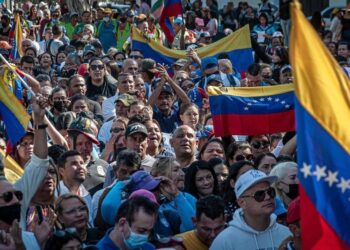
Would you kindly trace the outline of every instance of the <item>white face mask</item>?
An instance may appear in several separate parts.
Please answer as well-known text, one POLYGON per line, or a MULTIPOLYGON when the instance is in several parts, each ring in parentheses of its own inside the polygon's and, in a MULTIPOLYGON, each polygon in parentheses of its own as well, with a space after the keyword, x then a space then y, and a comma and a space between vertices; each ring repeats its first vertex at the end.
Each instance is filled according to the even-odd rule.
POLYGON ((106 16, 108 17, 103 17, 103 21, 105 22, 109 22, 110 21, 110 17, 106 16))
POLYGON ((88 40, 90 36, 88 35, 83 35, 83 37, 81 37, 85 40, 88 40))

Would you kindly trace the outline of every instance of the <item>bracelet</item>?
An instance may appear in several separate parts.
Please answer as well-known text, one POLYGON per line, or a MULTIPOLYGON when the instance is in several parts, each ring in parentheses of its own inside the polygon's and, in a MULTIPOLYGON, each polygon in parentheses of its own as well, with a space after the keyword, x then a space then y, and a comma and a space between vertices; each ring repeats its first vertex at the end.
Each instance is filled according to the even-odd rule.
POLYGON ((34 128, 38 130, 41 129, 45 129, 49 126, 46 124, 41 124, 39 125, 38 125, 34 128))

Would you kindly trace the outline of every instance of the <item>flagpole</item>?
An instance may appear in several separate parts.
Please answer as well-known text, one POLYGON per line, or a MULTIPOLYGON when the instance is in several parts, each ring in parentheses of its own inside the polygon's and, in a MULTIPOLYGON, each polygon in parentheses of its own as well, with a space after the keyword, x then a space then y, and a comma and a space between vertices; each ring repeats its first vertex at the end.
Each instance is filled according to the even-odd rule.
POLYGON ((0 58, 8 67, 18 78, 26 89, 30 92, 32 96, 35 96, 35 93, 33 91, 24 80, 9 63, 3 56, 4 55, 0 54, 0 58))

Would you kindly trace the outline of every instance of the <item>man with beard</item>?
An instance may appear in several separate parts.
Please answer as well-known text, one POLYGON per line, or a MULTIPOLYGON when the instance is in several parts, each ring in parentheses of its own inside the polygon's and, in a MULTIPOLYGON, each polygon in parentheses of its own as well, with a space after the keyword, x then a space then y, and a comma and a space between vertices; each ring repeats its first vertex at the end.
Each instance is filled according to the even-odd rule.
POLYGON ((85 200, 89 210, 89 221, 92 221, 92 198, 90 194, 86 189, 83 184, 87 176, 87 168, 82 156, 78 151, 74 150, 69 150, 64 153, 59 157, 58 162, 58 166, 59 172, 62 178, 60 182, 60 189, 61 195, 67 193, 72 193, 80 196, 85 200))
POLYGON ((191 163, 195 161, 195 156, 197 144, 196 134, 194 130, 190 127, 186 125, 181 125, 183 126, 178 127, 174 132, 171 140, 170 141, 171 146, 174 148, 175 156, 176 154, 176 159, 180 164, 181 168, 185 168, 189 166, 191 163))
POLYGON ((141 167, 148 172, 150 172, 150 170, 155 160, 155 159, 146 153, 147 152, 148 142, 148 133, 146 128, 143 124, 139 123, 135 123, 128 125, 128 126, 125 133, 125 142, 126 148, 132 150, 136 151, 139 155, 141 159, 141 167))
POLYGON ((86 113, 81 113, 78 118, 74 120, 68 129, 68 142, 70 150, 75 150, 79 152, 79 155, 83 160, 87 172, 86 178, 84 178, 84 186, 90 193, 92 195, 98 190, 102 188, 104 183, 108 165, 108 163, 98 157, 93 155, 93 144, 99 145, 99 141, 97 140, 96 135, 98 131, 97 127, 93 120, 87 117, 86 113))
MULTIPOLYGON (((75 74, 69 78, 68 83, 68 94, 70 97, 75 95, 78 94, 85 95, 86 93, 87 88, 86 87, 86 82, 84 77, 78 74, 75 74)), ((101 105, 97 102, 90 99, 88 99, 88 107, 90 111, 96 115, 101 116, 102 116, 102 112, 101 105)))

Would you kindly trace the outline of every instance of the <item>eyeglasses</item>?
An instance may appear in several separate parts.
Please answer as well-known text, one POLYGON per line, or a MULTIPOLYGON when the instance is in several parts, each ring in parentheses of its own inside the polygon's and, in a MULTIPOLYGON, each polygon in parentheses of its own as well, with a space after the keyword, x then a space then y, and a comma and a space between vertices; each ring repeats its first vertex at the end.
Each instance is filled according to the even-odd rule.
POLYGON ((20 191, 9 191, 4 193, 0 196, 0 198, 1 198, 7 203, 11 201, 12 201, 12 200, 14 196, 15 195, 19 202, 20 201, 23 199, 23 193, 20 191))
POLYGON ((256 149, 265 148, 269 146, 270 144, 270 142, 268 141, 255 141, 250 144, 256 149))
POLYGON ((70 215, 74 214, 78 212, 80 213, 85 212, 87 211, 87 207, 84 205, 82 206, 68 210, 69 211, 62 212, 68 215, 70 215))
POLYGON ((69 236, 76 235, 77 235, 77 231, 76 228, 72 227, 68 228, 66 228, 62 230, 56 230, 54 233, 55 236, 61 238, 65 237, 67 235, 71 235, 69 236))
POLYGON ((243 198, 247 197, 246 198, 250 197, 255 199, 255 201, 260 202, 264 201, 266 196, 266 194, 268 194, 270 198, 275 198, 276 194, 275 189, 271 187, 270 187, 264 190, 259 190, 254 193, 255 194, 250 195, 240 196, 243 198))
POLYGON ((130 58, 135 59, 143 59, 144 57, 143 56, 131 55, 130 54, 130 58))
POLYGON ((18 144, 22 147, 28 147, 34 145, 34 142, 25 142, 18 144))
POLYGON ((91 70, 95 71, 98 70, 102 70, 104 67, 105 66, 100 64, 98 65, 90 65, 91 70))
POLYGON ((241 155, 237 155, 235 158, 236 161, 246 160, 251 161, 253 160, 253 155, 251 154, 246 155, 240 154, 241 155))
POLYGON ((121 131, 124 131, 126 129, 122 128, 114 128, 110 130, 111 134, 112 132, 117 133, 121 131))

